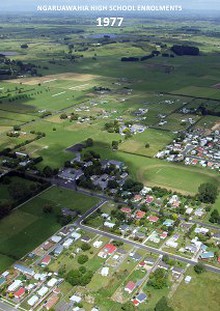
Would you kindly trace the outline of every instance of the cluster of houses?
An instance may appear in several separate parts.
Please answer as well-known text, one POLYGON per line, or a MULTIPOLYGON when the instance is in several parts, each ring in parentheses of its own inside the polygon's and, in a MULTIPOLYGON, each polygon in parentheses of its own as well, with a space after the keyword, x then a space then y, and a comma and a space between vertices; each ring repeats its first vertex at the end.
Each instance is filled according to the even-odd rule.
MULTIPOLYGON (((82 242, 89 243, 91 239, 87 236, 83 236, 71 226, 68 226, 61 229, 57 234, 52 236, 41 245, 28 255, 29 260, 33 260, 33 264, 28 266, 19 263, 14 264, 13 271, 5 271, 0 277, 0 292, 3 285, 6 290, 6 298, 12 301, 15 305, 25 303, 30 309, 42 306, 47 310, 51 310, 58 302, 61 296, 59 286, 63 281, 63 279, 59 277, 57 272, 46 272, 45 268, 50 264, 52 260, 56 260, 59 255, 64 251, 70 248, 71 245, 80 238, 82 242)), ((94 247, 100 247, 103 242, 101 241, 94 242, 94 247)))
POLYGON ((132 124, 127 126, 123 124, 122 123, 119 129, 119 133, 123 136, 127 134, 125 133, 129 133, 128 132, 133 135, 137 134, 138 133, 142 133, 146 130, 146 126, 145 126, 141 124, 132 124))
POLYGON ((0 281, 0 286, 6 284, 6 297, 16 304, 19 304, 23 302, 26 302, 30 309, 38 306, 42 304, 46 310, 50 310, 58 301, 60 297, 60 291, 58 287, 63 280, 64 279, 59 278, 56 273, 38 272, 34 269, 28 267, 21 264, 14 264, 12 271, 5 271, 1 276, 0 281), (45 297, 47 299, 45 302, 45 297))
MULTIPOLYGON (((101 170, 101 174, 91 175, 89 178, 93 185, 99 189, 103 191, 108 188, 109 181, 115 181, 119 188, 123 186, 125 182, 129 175, 126 170, 124 163, 116 160, 100 160, 101 170), (113 175, 108 172, 108 167, 112 167, 120 172, 116 175, 113 175)), ((58 177, 62 179, 66 182, 76 182, 80 180, 80 178, 84 177, 84 170, 89 167, 94 165, 92 161, 81 161, 80 156, 79 156, 71 161, 71 164, 76 163, 82 167, 77 169, 73 168, 64 168, 59 171, 58 177)), ((117 189, 114 189, 109 190, 113 193, 117 193, 117 189)))
POLYGON ((202 132, 198 130, 185 134, 184 140, 178 142, 175 140, 163 150, 158 152, 154 157, 161 159, 166 159, 167 161, 174 162, 184 161, 185 165, 200 165, 200 166, 218 170, 220 169, 220 132, 217 130, 207 135, 202 132))

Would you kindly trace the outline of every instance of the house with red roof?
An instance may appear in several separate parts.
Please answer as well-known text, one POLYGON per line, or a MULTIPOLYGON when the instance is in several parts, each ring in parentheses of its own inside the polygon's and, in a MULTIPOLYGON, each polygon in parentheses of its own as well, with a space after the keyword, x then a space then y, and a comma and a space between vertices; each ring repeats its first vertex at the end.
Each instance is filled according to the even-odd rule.
POLYGON ((122 210, 120 211, 126 214, 130 214, 131 212, 131 208, 125 207, 123 207, 119 210, 122 210))
POLYGON ((194 165, 198 164, 198 160, 197 159, 193 159, 192 164, 193 165, 194 165))
POLYGON ((98 254, 98 256, 102 258, 106 258, 112 254, 117 250, 117 247, 112 244, 106 244, 98 254))
POLYGON ((25 293, 25 289, 22 287, 14 293, 14 297, 18 299, 20 299, 25 293))
POLYGON ((129 281, 125 287, 124 290, 130 294, 131 293, 132 293, 136 286, 136 285, 133 281, 129 281))
POLYGON ((110 255, 111 254, 115 252, 117 248, 115 245, 111 244, 106 244, 103 249, 110 255))
POLYGON ((132 301, 135 306, 137 306, 139 305, 139 301, 135 299, 133 300, 132 301))
POLYGON ((148 205, 149 204, 153 202, 154 201, 154 197, 150 195, 147 195, 145 201, 148 205))
POLYGON ((164 232, 160 234, 160 238, 164 240, 167 236, 168 234, 168 232, 164 231, 164 232))
POLYGON ((152 215, 148 217, 148 220, 153 223, 156 223, 159 219, 160 218, 156 216, 152 216, 152 215))
POLYGON ((139 267, 144 267, 145 266, 145 262, 143 261, 142 260, 139 264, 139 267))
POLYGON ((56 303, 58 302, 59 298, 58 296, 53 294, 48 300, 46 305, 45 306, 46 310, 51 310, 56 303))
POLYGON ((136 216, 136 219, 141 219, 145 217, 146 213, 146 212, 139 210, 136 212, 135 218, 136 216))
POLYGON ((47 255, 42 259, 41 264, 41 265, 45 266, 49 265, 49 264, 51 261, 51 256, 49 255, 47 255))
POLYGON ((142 196, 138 194, 134 196, 133 201, 136 202, 140 201, 142 198, 142 196))

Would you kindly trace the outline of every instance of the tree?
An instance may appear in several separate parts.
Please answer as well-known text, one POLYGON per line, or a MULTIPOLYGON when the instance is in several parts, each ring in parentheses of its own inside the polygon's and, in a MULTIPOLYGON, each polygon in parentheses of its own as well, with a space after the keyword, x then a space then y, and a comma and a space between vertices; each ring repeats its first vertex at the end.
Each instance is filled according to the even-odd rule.
POLYGON ((107 188, 109 189, 113 189, 118 187, 118 183, 114 180, 110 180, 109 179, 107 188))
POLYGON ((148 144, 147 142, 145 145, 145 148, 149 148, 150 146, 149 142, 148 144))
POLYGON ((43 207, 43 212, 46 214, 51 214, 53 211, 53 206, 49 204, 45 204, 43 207))
POLYGON ((211 214, 209 220, 211 223, 216 223, 220 224, 220 215, 217 209, 214 209, 211 214))
POLYGON ((198 274, 200 274, 206 271, 205 266, 201 263, 199 263, 194 266, 194 271, 198 274))
POLYGON ((4 218, 6 216, 10 213, 11 209, 11 207, 9 203, 8 203, 2 202, 4 203, 0 203, 0 219, 4 218))
POLYGON ((47 177, 52 177, 54 173, 53 169, 49 166, 45 166, 43 170, 43 174, 47 177))
POLYGON ((215 201, 218 195, 218 189, 217 185, 215 185, 211 183, 204 183, 199 186, 198 193, 198 198, 201 202, 208 203, 215 203, 215 201))
POLYGON ((135 309, 135 308, 132 302, 128 301, 129 302, 124 303, 121 308, 121 310, 128 311, 134 311, 135 309))
POLYGON ((25 49, 28 48, 28 44, 21 44, 21 46, 20 47, 25 49))
POLYGON ((94 144, 94 142, 92 138, 88 138, 85 143, 86 143, 86 147, 92 147, 94 144))
POLYGON ((17 125, 16 125, 13 127, 14 131, 20 131, 21 129, 21 127, 17 125))
POLYGON ((66 119, 67 118, 67 114, 65 113, 63 113, 60 115, 60 119, 66 119))
POLYGON ((160 268, 157 268, 150 276, 150 278, 148 282, 148 285, 154 287, 156 289, 161 289, 167 286, 167 284, 168 278, 167 273, 164 269, 160 268))
POLYGON ((112 148, 116 150, 118 149, 118 145, 119 145, 118 141, 112 141, 112 148))
POLYGON ((12 183, 8 186, 8 190, 10 194, 14 200, 18 200, 25 197, 29 194, 30 190, 27 185, 20 182, 14 182, 16 183, 12 183))
POLYGON ((167 298, 164 295, 157 303, 154 309, 154 311, 173 311, 173 307, 172 309, 168 304, 167 298))
POLYGON ((82 243, 81 248, 83 251, 86 251, 90 249, 91 247, 91 245, 87 243, 83 242, 85 243, 82 243))
POLYGON ((88 256, 86 255, 80 255, 77 260, 79 264, 83 264, 87 262, 88 260, 88 256))
POLYGON ((86 286, 91 280, 93 276, 93 272, 91 271, 84 271, 86 270, 81 268, 83 267, 81 267, 77 270, 72 270, 67 274, 65 278, 67 282, 68 282, 73 286, 79 285, 84 286, 86 286))
POLYGON ((82 266, 81 267, 80 265, 79 270, 81 274, 85 274, 87 270, 86 267, 82 266))

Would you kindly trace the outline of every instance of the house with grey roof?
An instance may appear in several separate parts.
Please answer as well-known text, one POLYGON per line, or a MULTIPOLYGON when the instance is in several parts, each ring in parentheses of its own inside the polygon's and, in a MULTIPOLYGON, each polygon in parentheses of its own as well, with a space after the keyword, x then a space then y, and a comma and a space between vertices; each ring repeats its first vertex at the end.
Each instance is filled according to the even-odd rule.
POLYGON ((14 269, 15 269, 22 273, 23 274, 27 275, 32 276, 35 274, 34 270, 22 265, 18 264, 14 264, 14 269))

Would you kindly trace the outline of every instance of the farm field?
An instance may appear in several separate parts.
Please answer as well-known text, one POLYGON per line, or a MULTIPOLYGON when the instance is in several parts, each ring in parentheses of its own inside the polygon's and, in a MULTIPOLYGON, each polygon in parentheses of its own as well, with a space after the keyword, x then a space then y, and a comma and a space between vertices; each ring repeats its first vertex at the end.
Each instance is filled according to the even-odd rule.
POLYGON ((22 183, 23 185, 27 187, 31 187, 33 185, 38 183, 35 183, 26 179, 16 176, 14 176, 9 178, 9 185, 1 183, 0 186, 0 199, 3 201, 9 202, 13 202, 14 201, 13 196, 13 190, 12 190, 16 184, 18 184, 22 183))
POLYGON ((217 274, 206 272, 200 275, 196 274, 191 267, 188 274, 192 276, 192 280, 190 284, 185 284, 183 281, 175 293, 171 300, 172 305, 175 311, 177 310, 192 311, 207 311, 207 300, 209 303, 209 309, 213 311, 219 310, 220 298, 218 294, 218 290, 220 283, 219 277, 217 274))
MULTIPOLYGON (((214 254, 209 263, 218 268, 219 245, 212 238, 218 229, 209 227, 210 236, 195 233, 188 223, 188 219, 204 221, 207 226, 212 209, 220 209, 220 195, 209 212, 205 203, 198 202, 197 192, 201 184, 210 183, 220 188, 219 165, 207 162, 212 158, 219 162, 219 137, 220 89, 219 40, 220 26, 217 19, 199 20, 181 19, 153 18, 143 19, 126 17, 123 27, 97 27, 94 20, 86 17, 77 19, 73 16, 32 15, 28 13, 24 16, 0 16, 0 37, 1 41, 0 66, 0 173, 22 171, 29 178, 63 184, 57 175, 61 169, 67 185, 66 179, 77 170, 74 183, 86 187, 91 196, 53 186, 14 209, 9 215, 0 220, 0 273, 6 269, 11 270, 14 262, 22 262, 39 273, 51 271, 56 278, 62 277, 64 282, 60 286, 59 303, 69 303, 71 295, 79 295, 82 299, 82 308, 89 311, 96 306, 102 311, 119 311, 124 310, 155 311, 155 306, 162 296, 170 297, 169 302, 175 311, 218 311, 220 302, 218 293, 219 275, 208 272, 198 275, 190 268, 179 273, 184 277, 188 274, 192 276, 192 282, 186 286, 184 280, 174 293, 170 294, 176 281, 172 268, 185 268, 185 258, 192 259, 200 255, 178 250, 180 245, 185 249, 191 237, 201 239, 214 254), (111 195, 111 200, 87 220, 90 228, 71 224, 71 217, 62 215, 63 208, 72 210, 81 215, 100 202, 101 184, 105 195, 111 195), (61 253, 50 250, 48 266, 39 263, 47 253, 40 245, 69 221, 69 234, 57 233, 62 239, 53 246, 63 246, 61 253), (152 267, 159 268, 160 260, 168 264, 165 285, 148 282, 152 267), (199 47, 199 55, 187 52, 180 56, 175 52, 174 45, 199 47), (149 297, 137 307, 132 306, 131 298, 137 296, 137 292, 143 292, 149 297), (197 158, 207 159, 205 166, 199 161, 198 165, 184 165, 185 156, 192 158, 201 153, 197 158), (67 274, 75 268, 83 281, 70 285, 67 274), (140 194, 142 186, 134 181, 141 182, 147 187, 162 187, 177 193, 172 193, 162 189, 153 189, 152 193, 140 194), (180 261, 163 258, 154 248, 179 256, 180 261), (182 141, 192 133, 193 138, 210 136, 201 148, 199 139, 182 141), (102 160, 116 160, 124 162, 114 166, 99 160, 95 153, 99 154, 102 160), (130 280, 138 285, 128 294, 124 288, 130 280), (167 154, 170 162, 154 157, 160 150, 167 154), (178 249, 165 244, 173 238, 179 243, 178 249), (112 243, 107 254, 98 255, 105 245, 112 243), (77 144, 86 144, 79 156, 77 144), (126 178, 133 179, 134 188, 125 182, 126 178), (206 213, 200 218, 194 215, 204 209, 206 213), (119 234, 133 241, 117 240, 119 234), (24 255, 36 251, 34 259, 24 255), (81 285, 91 272, 90 282, 81 285), (191 214, 185 210, 186 205, 192 206, 191 214), (109 275, 103 276, 101 272, 106 267, 109 275), (115 234, 116 240, 110 239, 108 233, 115 234), (157 244, 151 239, 162 236, 157 244), (101 176, 98 186, 93 182, 101 176), (173 206, 182 208, 180 214, 173 206), (135 242, 144 244, 142 250, 135 242), (122 211, 120 204, 128 208, 122 211), (17 156, 17 151, 26 154, 17 156), (100 246, 93 245, 101 240, 100 246), (127 302, 129 307, 121 307, 127 302), (133 61, 124 59, 134 57, 133 61), (95 227, 104 232, 95 231, 95 227), (189 197, 183 198, 180 193, 189 197)), ((0 198, 4 203, 12 200, 12 193, 6 179, 0 188, 0 198)), ((45 309, 43 303, 49 298, 45 295, 40 305, 34 306, 35 310, 45 309)), ((27 296, 19 302, 23 308, 29 309, 27 296)), ((13 177, 11 184, 18 182, 25 187, 27 182, 13 177)), ((56 311, 67 310, 66 306, 59 308, 55 307, 56 311)))
POLYGON ((62 226, 57 221, 57 215, 63 207, 65 207, 83 213, 99 201, 95 198, 86 196, 69 190, 53 187, 22 205, 11 213, 11 214, 0 221, 0 262, 2 262, 1 271, 8 266, 14 261, 17 260, 33 249, 58 230, 62 226), (44 214, 42 207, 47 204, 51 204, 53 207, 53 214, 44 214), (38 229, 42 227, 42 231, 38 229))

